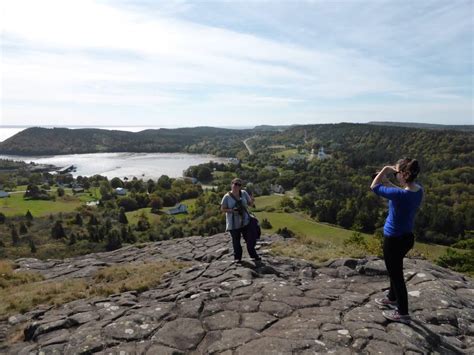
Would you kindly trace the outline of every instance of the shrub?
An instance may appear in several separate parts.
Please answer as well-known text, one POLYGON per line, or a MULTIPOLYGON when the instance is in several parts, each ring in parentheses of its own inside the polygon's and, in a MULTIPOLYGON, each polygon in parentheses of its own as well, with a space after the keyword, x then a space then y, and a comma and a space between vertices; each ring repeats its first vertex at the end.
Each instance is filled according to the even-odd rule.
POLYGON ((445 254, 440 257, 436 262, 439 266, 448 267, 456 271, 461 272, 465 272, 470 274, 474 273, 474 250, 471 249, 469 252, 463 253, 457 251, 451 248, 448 248, 445 254))
POLYGON ((264 218, 261 222, 260 224, 261 228, 266 229, 271 229, 272 227, 271 223, 267 220, 269 219, 264 218))
POLYGON ((344 246, 348 247, 353 246, 359 247, 365 249, 368 247, 367 243, 364 237, 358 232, 353 232, 350 238, 344 241, 344 246))
POLYGON ((275 232, 285 238, 293 238, 295 235, 295 233, 289 229, 285 227, 284 228, 280 228, 275 232))

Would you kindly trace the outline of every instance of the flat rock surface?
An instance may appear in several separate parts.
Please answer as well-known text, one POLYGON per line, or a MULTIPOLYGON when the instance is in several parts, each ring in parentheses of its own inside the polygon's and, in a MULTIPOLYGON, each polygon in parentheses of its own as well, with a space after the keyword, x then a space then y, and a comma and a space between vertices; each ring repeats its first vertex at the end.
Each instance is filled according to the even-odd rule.
POLYGON ((192 267, 168 274, 158 287, 141 293, 127 292, 100 299, 77 300, 55 308, 43 307, 0 323, 0 330, 7 335, 9 327, 22 327, 25 333, 18 342, 0 347, 0 353, 16 354, 252 354, 377 353, 390 354, 415 353, 474 354, 474 287, 471 279, 420 259, 405 259, 405 267, 412 321, 410 325, 388 322, 373 299, 382 297, 389 284, 383 262, 377 258, 332 260, 319 267, 301 260, 271 256, 265 252, 279 236, 264 237, 258 244, 264 261, 258 264, 246 258, 241 265, 232 263, 230 237, 224 233, 209 237, 194 237, 148 244, 140 248, 132 246, 108 253, 93 254, 71 259, 42 261, 34 259, 18 259, 20 269, 38 271, 48 279, 88 278, 103 267, 137 261, 178 259, 192 262, 192 267))

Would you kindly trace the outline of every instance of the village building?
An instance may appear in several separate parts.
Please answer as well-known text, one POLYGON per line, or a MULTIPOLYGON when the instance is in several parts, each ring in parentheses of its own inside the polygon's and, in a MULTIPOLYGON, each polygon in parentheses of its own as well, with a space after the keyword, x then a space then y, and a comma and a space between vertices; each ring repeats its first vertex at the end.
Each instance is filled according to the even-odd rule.
POLYGON ((173 215, 184 213, 187 213, 187 206, 181 203, 167 211, 168 214, 173 215))
POLYGON ((80 186, 76 186, 72 188, 73 195, 74 194, 81 193, 85 192, 84 187, 80 186))
POLYGON ((116 195, 121 196, 126 196, 127 192, 127 189, 119 187, 118 186, 115 190, 116 195))
POLYGON ((273 193, 284 194, 285 192, 285 190, 281 185, 277 184, 272 184, 271 183, 270 188, 273 193))
POLYGON ((321 160, 327 159, 331 157, 324 152, 324 148, 322 147, 321 146, 318 152, 318 159, 321 160))

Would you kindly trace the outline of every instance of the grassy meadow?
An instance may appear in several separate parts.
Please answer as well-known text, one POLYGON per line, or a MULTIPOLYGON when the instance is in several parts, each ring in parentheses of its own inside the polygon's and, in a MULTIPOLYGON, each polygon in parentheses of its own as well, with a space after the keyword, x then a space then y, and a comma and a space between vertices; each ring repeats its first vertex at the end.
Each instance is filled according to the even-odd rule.
MULTIPOLYGON (((354 231, 331 225, 316 222, 304 214, 298 213, 266 212, 255 212, 261 222, 264 218, 268 220, 273 227, 270 229, 263 229, 263 233, 268 234, 275 233, 278 229, 286 227, 296 234, 296 238, 288 243, 277 244, 272 250, 277 254, 300 258, 315 262, 322 262, 332 258, 345 257, 363 257, 369 255, 381 255, 380 241, 372 235, 360 233, 363 241, 356 243, 350 243, 351 239, 354 235, 354 231)), ((447 248, 446 246, 421 243, 417 242, 414 248, 410 253, 415 256, 421 256, 429 260, 434 261, 446 252, 447 248)))
POLYGON ((87 192, 74 195, 71 189, 65 189, 65 195, 61 197, 57 197, 57 188, 53 188, 49 193, 55 197, 55 200, 29 200, 23 198, 25 186, 22 188, 10 194, 10 197, 0 199, 0 212, 4 214, 8 217, 19 216, 25 215, 28 210, 36 217, 47 216, 52 214, 72 212, 85 203, 94 200, 98 199, 98 193, 97 189, 91 189, 87 192))
POLYGON ((4 319, 10 315, 26 312, 41 304, 54 305, 60 305, 78 299, 99 296, 106 296, 117 293, 135 290, 141 292, 157 286, 165 273, 181 269, 189 264, 172 261, 161 261, 142 263, 130 263, 126 265, 112 266, 101 269, 91 279, 69 279, 57 281, 46 281, 40 274, 29 272, 15 272, 13 265, 10 261, 0 261, 0 273, 2 277, 0 281, 0 319, 4 319))

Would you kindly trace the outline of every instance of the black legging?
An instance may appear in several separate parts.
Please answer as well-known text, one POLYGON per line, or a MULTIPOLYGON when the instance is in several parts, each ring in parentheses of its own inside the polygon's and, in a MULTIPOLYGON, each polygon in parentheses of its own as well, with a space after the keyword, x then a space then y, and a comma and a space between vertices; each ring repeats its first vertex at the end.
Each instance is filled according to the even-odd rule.
POLYGON ((398 305, 398 310, 401 315, 408 315, 408 296, 403 271, 403 258, 414 245, 414 235, 411 233, 398 237, 384 237, 383 251, 385 263, 390 279, 390 290, 387 298, 393 301, 397 300, 398 305))
POLYGON ((240 229, 230 230, 230 232, 232 239, 234 254, 234 260, 242 260, 242 249, 240 241, 241 236, 243 236, 247 246, 247 250, 251 258, 256 259, 260 259, 255 249, 256 244, 256 240, 253 238, 247 238, 245 232, 245 227, 240 229))

